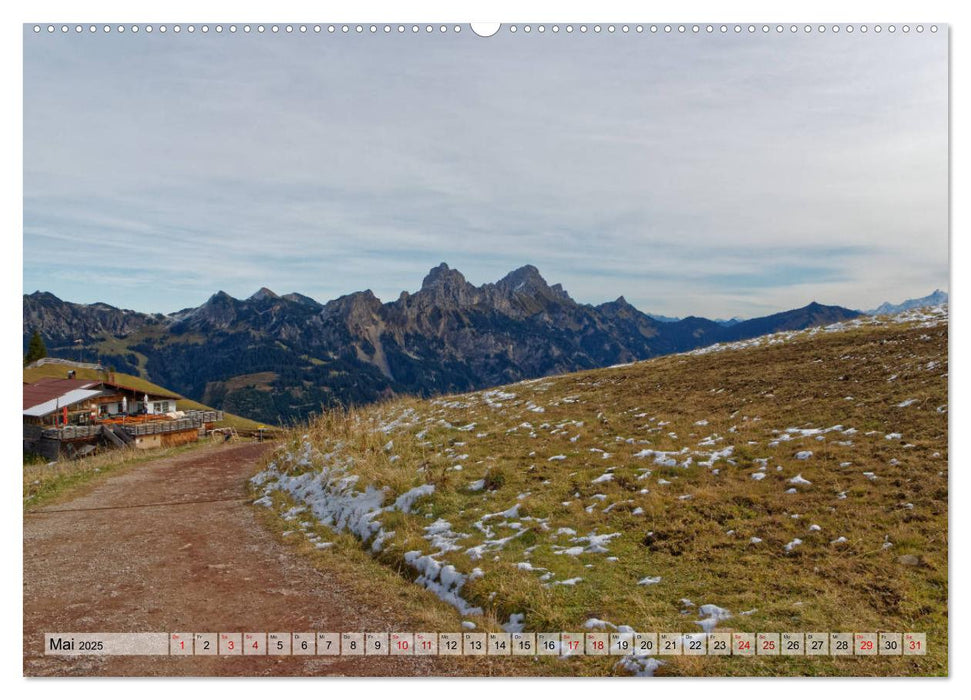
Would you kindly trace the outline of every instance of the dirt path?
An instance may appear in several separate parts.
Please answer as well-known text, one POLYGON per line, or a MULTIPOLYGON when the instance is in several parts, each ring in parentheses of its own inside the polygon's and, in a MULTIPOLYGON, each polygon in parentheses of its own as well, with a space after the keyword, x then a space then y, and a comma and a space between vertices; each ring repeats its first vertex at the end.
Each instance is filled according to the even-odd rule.
POLYGON ((246 498, 245 481, 254 472, 264 444, 208 447, 145 464, 99 483, 84 494, 41 510, 58 511, 24 515, 24 675, 178 675, 201 676, 230 675, 451 675, 461 673, 461 660, 437 657, 56 657, 43 655, 43 634, 49 632, 387 631, 408 623, 388 610, 375 610, 356 604, 351 592, 332 574, 316 570, 261 528, 246 498))

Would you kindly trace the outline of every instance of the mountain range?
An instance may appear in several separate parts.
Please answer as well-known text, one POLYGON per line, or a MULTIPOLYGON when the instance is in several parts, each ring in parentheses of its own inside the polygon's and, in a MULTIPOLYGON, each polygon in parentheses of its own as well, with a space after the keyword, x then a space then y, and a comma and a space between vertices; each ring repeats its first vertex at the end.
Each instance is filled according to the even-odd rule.
POLYGON ((460 272, 443 263, 429 271, 418 291, 383 304, 370 290, 349 294, 323 304, 298 293, 279 295, 264 287, 247 299, 237 299, 220 290, 200 306, 166 314, 148 314, 102 304, 74 304, 43 291, 23 296, 24 345, 34 329, 39 331, 52 355, 94 361, 152 380, 199 402, 273 424, 301 420, 325 407, 368 403, 401 394, 430 395, 471 390, 537 377, 612 365, 770 333, 832 323, 860 315, 849 308, 816 304, 728 325, 696 316, 663 323, 643 313, 621 298, 595 306, 575 302, 559 284, 548 285, 535 267, 527 264, 495 282, 474 287, 460 272))
MULTIPOLYGON (((672 317, 659 314, 649 313, 646 315, 655 320, 664 323, 671 323, 680 321, 683 319, 679 317, 672 317)), ((729 319, 713 319, 714 322, 723 326, 729 326, 734 325, 746 319, 739 317, 734 317, 729 319)))
POLYGON ((906 300, 898 304, 892 304, 889 302, 885 302, 876 308, 863 312, 867 315, 891 315, 918 308, 937 306, 947 304, 949 299, 948 294, 939 289, 937 289, 929 295, 919 298, 906 300))

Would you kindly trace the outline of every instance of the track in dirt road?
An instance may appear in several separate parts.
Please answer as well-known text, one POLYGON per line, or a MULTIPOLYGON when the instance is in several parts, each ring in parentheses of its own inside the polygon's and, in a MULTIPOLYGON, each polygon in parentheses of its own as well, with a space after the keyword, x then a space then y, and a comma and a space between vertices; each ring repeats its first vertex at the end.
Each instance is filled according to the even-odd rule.
POLYGON ((98 483, 79 496, 24 515, 24 675, 181 676, 269 675, 434 676, 469 673, 462 660, 439 657, 60 657, 43 655, 44 632, 386 631, 408 629, 406 620, 389 618, 387 610, 376 611, 358 604, 336 575, 318 570, 284 546, 259 525, 245 486, 266 446, 254 443, 203 448, 149 462, 98 483))

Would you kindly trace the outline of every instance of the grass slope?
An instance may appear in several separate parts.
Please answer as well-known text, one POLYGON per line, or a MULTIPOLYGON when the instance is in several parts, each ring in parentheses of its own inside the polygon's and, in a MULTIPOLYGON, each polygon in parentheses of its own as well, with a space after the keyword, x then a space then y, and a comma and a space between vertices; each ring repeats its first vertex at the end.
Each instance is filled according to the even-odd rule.
MULTIPOLYGON (((23 382, 35 382, 45 377, 55 377, 62 378, 66 376, 67 367, 55 364, 48 364, 37 367, 23 368, 23 382)), ((141 391, 171 394, 175 393, 163 387, 154 384, 142 378, 115 371, 114 376, 117 383, 134 388, 141 391)), ((217 427, 232 427, 238 430, 254 430, 259 428, 261 424, 255 421, 229 413, 223 412, 224 418, 222 422, 216 423, 217 427)), ((106 374, 93 369, 80 368, 74 368, 78 379, 103 380, 106 374)), ((215 410, 203 404, 186 398, 180 398, 178 404, 179 410, 215 410)))
MULTIPOLYGON (((408 579, 417 579, 414 550, 469 577, 456 592, 466 604, 483 608, 484 615, 450 615, 495 630, 513 614, 523 614, 526 631, 580 631, 592 617, 643 631, 698 632, 699 606, 712 603, 731 612, 715 631, 926 631, 929 651, 925 657, 664 657, 658 675, 943 675, 947 673, 948 531, 947 317, 942 312, 850 321, 828 328, 786 333, 624 366, 529 381, 494 390, 423 401, 407 399, 325 416, 272 455, 255 488, 299 540, 342 560, 373 552, 375 560, 408 579), (363 514, 386 533, 381 542, 349 534, 363 514), (435 488, 409 508, 392 506, 398 496, 420 486, 435 488), (372 487, 379 490, 379 512, 364 498, 372 487)), ((618 672, 616 659, 570 659, 573 673, 593 675, 618 672)))

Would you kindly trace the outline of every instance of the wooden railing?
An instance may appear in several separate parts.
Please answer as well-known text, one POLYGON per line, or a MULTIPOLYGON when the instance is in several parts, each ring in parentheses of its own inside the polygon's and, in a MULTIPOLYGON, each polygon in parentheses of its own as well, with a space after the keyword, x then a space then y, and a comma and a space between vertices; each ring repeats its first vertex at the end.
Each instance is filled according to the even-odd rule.
POLYGON ((136 436, 165 433, 182 431, 186 430, 197 429, 202 425, 202 422, 196 418, 187 418, 182 419, 121 425, 120 429, 132 436, 136 436))
MULTIPOLYGON (((220 421, 223 417, 222 411, 187 411, 184 418, 174 419, 161 418, 157 416, 147 416, 129 417, 129 419, 137 418, 137 420, 122 421, 118 420, 103 421, 117 430, 122 430, 131 436, 136 436, 176 432, 201 428, 206 424, 220 421)), ((102 432, 102 425, 71 425, 54 428, 41 429, 38 435, 36 426, 24 425, 24 436, 30 438, 43 437, 58 440, 72 440, 93 438, 102 432)))
POLYGON ((209 411, 188 411, 186 416, 197 416, 202 423, 215 423, 223 420, 223 411, 211 410, 209 411))
POLYGON ((101 431, 101 425, 70 425, 56 428, 48 428, 43 430, 42 437, 60 440, 66 440, 85 439, 97 436, 101 431))

